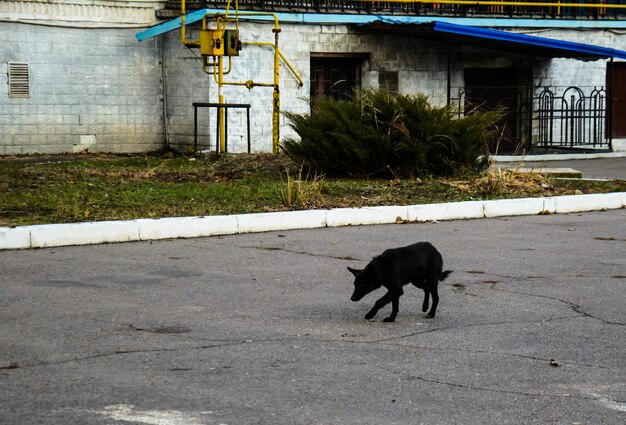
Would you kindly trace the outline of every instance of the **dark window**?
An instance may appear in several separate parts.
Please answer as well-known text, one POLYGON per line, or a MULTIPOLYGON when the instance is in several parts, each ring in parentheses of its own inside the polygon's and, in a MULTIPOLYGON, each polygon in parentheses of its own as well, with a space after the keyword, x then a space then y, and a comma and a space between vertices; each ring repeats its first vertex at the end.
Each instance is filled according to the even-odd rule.
POLYGON ((340 100, 346 100, 350 98, 356 89, 360 88, 361 84, 361 64, 364 57, 342 56, 311 56, 311 91, 310 95, 312 99, 316 97, 325 96, 340 100))
POLYGON ((399 75, 397 71, 379 71, 379 76, 378 80, 379 84, 379 89, 384 90, 392 94, 399 94, 399 75))
POLYGON ((521 113, 524 108, 521 102, 522 96, 527 90, 527 83, 518 85, 519 81, 523 79, 524 70, 519 70, 511 68, 466 68, 464 73, 465 85, 465 113, 474 109, 483 110, 501 109, 505 115, 497 125, 501 130, 499 137, 491 141, 489 147, 491 153, 512 153, 524 148, 524 131, 522 127, 521 113))

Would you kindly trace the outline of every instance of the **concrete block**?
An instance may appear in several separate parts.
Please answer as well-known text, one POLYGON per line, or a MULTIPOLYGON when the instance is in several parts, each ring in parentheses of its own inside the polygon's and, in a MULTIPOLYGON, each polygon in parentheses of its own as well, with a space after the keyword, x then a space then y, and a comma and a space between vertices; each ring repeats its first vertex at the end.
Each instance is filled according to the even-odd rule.
POLYGON ((350 208, 340 208, 327 211, 327 227, 354 225, 383 224, 388 224, 407 221, 408 217, 407 207, 401 206, 384 206, 380 207, 350 208))
POLYGON ((612 142, 613 151, 616 152, 626 152, 626 139, 613 139, 612 142))
POLYGON ((464 202, 447 203, 433 204, 415 205, 408 207, 408 220, 412 222, 417 221, 424 221, 447 220, 461 219, 484 218, 484 201, 466 201, 464 202))
POLYGON ((94 222, 70 224, 58 224, 30 226, 31 240, 31 248, 39 248, 61 246, 94 244, 120 242, 135 241, 139 240, 139 227, 136 221, 104 221, 102 222, 94 222))
POLYGON ((18 227, 14 228, 0 227, 0 250, 13 249, 19 249, 30 248, 30 231, 29 227, 18 227))
POLYGON ((484 201, 484 216, 487 217, 514 216, 521 215, 535 215, 544 211, 544 202, 543 198, 524 198, 520 199, 510 199, 504 200, 484 201))
POLYGON ((556 213, 563 213, 576 212, 591 211, 609 209, 617 209, 625 207, 626 193, 622 192, 616 193, 600 194, 578 195, 572 195, 555 197, 555 207, 556 213))
POLYGON ((237 220, 231 216, 209 216, 207 217, 180 217, 156 219, 142 219, 136 220, 139 227, 139 234, 140 240, 151 240, 208 236, 219 235, 233 234, 237 233, 237 220))
POLYGON ((237 220, 238 226, 238 233, 245 233, 297 229, 326 227, 327 221, 327 210, 309 210, 307 211, 298 211, 251 214, 243 214, 232 216, 237 220))

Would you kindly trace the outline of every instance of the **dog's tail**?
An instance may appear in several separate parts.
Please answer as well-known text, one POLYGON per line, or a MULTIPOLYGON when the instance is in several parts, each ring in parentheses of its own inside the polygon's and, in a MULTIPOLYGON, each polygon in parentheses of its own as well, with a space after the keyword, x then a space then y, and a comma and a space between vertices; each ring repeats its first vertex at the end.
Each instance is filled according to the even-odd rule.
POLYGON ((446 270, 441 273, 439 277, 439 281, 442 281, 446 279, 453 271, 451 270, 446 270))

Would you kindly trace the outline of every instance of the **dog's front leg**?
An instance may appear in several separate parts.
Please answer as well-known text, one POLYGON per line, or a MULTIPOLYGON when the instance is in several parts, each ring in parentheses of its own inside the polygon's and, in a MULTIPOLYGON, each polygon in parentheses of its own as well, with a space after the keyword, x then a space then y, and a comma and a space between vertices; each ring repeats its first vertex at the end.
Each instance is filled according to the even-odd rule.
POLYGON ((379 299, 376 302, 370 311, 366 314, 365 319, 369 320, 373 318, 377 313, 379 309, 383 307, 390 302, 393 301, 394 298, 397 299, 391 291, 389 291, 379 299))
POLYGON ((399 308, 399 296, 393 299, 392 300, 392 310, 391 315, 383 320, 385 322, 394 322, 398 312, 399 308))

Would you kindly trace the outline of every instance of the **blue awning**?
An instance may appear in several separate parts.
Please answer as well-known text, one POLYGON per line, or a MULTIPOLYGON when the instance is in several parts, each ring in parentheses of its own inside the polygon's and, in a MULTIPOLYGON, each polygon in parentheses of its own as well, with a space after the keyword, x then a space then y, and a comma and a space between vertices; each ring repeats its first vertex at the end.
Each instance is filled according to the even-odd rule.
POLYGON ((378 32, 388 32, 407 35, 411 34, 444 42, 446 41, 464 45, 470 45, 492 49, 525 54, 548 58, 559 57, 589 60, 605 59, 609 58, 626 59, 626 51, 605 47, 511 32, 450 23, 439 21, 416 23, 400 19, 382 18, 375 22, 355 25, 355 27, 365 30, 374 30, 378 32))
MULTIPOLYGON (((499 50, 533 55, 539 57, 561 57, 585 60, 595 60, 605 58, 626 59, 626 51, 605 47, 536 36, 475 26, 457 24, 442 20, 425 22, 423 16, 417 17, 413 16, 397 17, 370 15, 351 15, 347 14, 337 15, 329 14, 313 15, 318 18, 307 18, 308 14, 292 14, 278 13, 280 20, 290 22, 305 22, 321 20, 325 22, 342 23, 364 30, 373 30, 408 35, 410 34, 440 41, 452 41, 458 44, 471 45, 499 50)), ((180 17, 142 31, 136 34, 137 40, 141 41, 182 27, 180 17)), ((224 12, 216 9, 201 9, 186 14, 186 23, 191 24, 200 20, 207 14, 224 12)), ((264 19, 262 16, 254 19, 264 19)))

